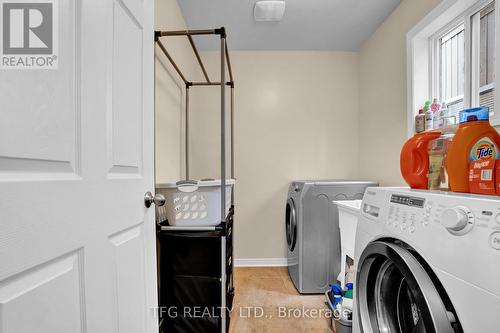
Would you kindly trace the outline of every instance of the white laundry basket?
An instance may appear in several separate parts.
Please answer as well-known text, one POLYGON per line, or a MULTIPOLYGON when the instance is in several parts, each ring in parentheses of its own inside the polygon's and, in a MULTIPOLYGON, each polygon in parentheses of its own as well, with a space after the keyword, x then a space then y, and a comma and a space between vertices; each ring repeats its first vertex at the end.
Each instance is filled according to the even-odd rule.
MULTIPOLYGON (((156 188, 156 192, 165 196, 166 202, 164 206, 157 208, 158 219, 161 221, 167 219, 170 226, 200 227, 203 226, 215 226, 221 223, 221 180, 202 180, 200 181, 182 181, 175 183, 157 184, 156 188)), ((225 218, 229 213, 231 202, 232 189, 235 182, 233 178, 226 180, 225 198, 226 204, 225 218)))

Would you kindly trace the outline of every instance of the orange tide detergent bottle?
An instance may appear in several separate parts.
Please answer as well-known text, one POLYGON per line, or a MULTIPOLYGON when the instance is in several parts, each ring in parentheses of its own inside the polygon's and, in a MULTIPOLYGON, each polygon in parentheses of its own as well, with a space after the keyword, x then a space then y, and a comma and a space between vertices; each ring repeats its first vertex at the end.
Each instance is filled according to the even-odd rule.
POLYGON ((414 189, 428 189, 429 156, 428 149, 429 142, 441 136, 441 132, 435 131, 425 132, 416 134, 405 143, 401 151, 400 160, 400 165, 402 176, 410 187, 414 189))
POLYGON ((471 162, 481 160, 498 159, 500 156, 499 146, 500 148, 500 134, 489 124, 489 109, 486 107, 482 107, 464 110, 460 112, 460 124, 447 153, 445 164, 449 177, 449 182, 451 191, 469 193, 469 166, 471 162))

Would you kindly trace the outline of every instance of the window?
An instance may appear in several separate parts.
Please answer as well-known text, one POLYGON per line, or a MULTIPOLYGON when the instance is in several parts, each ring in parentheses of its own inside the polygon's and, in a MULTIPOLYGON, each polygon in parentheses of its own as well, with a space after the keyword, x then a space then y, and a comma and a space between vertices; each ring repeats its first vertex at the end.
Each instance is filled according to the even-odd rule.
POLYGON ((431 60, 430 95, 447 103, 452 115, 458 120, 458 113, 464 108, 480 106, 486 106, 490 108, 490 112, 494 113, 495 78, 495 1, 481 1, 430 37, 430 48, 431 60))
POLYGON ((489 107, 491 112, 494 112, 494 98, 495 64, 495 17, 494 12, 495 8, 493 3, 473 16, 473 22, 479 18, 479 44, 479 87, 478 91, 479 97, 479 105, 489 107))
POLYGON ((442 101, 446 102, 450 111, 451 115, 455 115, 464 108, 465 73, 465 26, 462 24, 439 39, 438 43, 439 59, 439 93, 435 96, 439 96, 442 101))

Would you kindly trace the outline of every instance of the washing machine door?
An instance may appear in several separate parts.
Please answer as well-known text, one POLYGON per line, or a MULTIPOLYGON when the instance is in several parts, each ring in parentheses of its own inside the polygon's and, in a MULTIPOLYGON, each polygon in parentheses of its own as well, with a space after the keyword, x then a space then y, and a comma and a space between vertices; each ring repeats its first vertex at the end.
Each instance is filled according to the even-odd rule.
POLYGON ((294 251, 296 245, 297 235, 297 220, 296 207, 293 199, 289 198, 287 202, 286 209, 286 236, 288 248, 290 252, 294 251))
POLYGON ((376 332, 399 333, 411 332, 416 333, 452 333, 463 332, 450 301, 439 282, 426 264, 404 244, 380 241, 375 241, 366 247, 360 258, 358 266, 356 292, 357 309, 361 332, 368 333, 376 332))

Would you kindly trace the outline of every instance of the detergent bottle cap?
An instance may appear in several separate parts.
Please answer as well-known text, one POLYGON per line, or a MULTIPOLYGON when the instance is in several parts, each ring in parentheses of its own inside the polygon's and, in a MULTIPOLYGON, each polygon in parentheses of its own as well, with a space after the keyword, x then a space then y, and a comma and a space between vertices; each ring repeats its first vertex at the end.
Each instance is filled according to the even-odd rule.
POLYGON ((330 285, 332 293, 335 295, 341 295, 342 293, 342 289, 340 285, 334 284, 332 285, 330 285))
POLYGON ((425 101, 423 109, 424 109, 424 112, 427 112, 429 110, 432 103, 432 101, 430 100, 426 100, 428 101, 425 101))
POLYGON ((487 107, 480 107, 476 108, 473 108, 464 110, 460 112, 459 121, 460 119, 460 124, 469 122, 490 120, 489 119, 489 108, 487 107))

